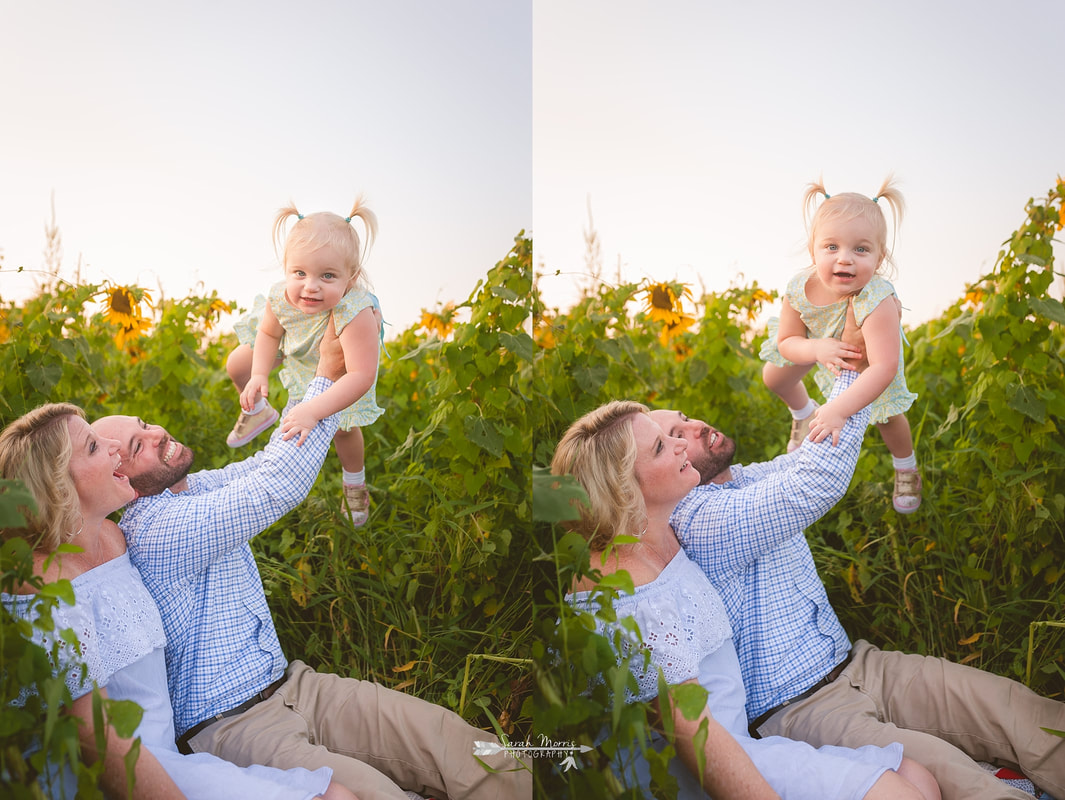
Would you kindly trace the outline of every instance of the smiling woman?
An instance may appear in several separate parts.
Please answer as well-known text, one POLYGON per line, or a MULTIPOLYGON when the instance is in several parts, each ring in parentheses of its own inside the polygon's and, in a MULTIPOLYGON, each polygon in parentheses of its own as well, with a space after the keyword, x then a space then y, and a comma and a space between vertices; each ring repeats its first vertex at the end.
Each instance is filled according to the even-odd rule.
MULTIPOLYGON (((134 499, 135 492, 121 473, 120 441, 104 437, 88 425, 80 408, 61 402, 39 407, 9 425, 0 436, 0 478, 23 481, 37 505, 24 530, 3 530, 4 539, 22 535, 35 544, 34 568, 46 581, 70 580, 75 602, 52 611, 56 630, 73 629, 79 645, 36 627, 34 637, 41 644, 57 643, 61 663, 54 665, 64 676, 73 701, 69 711, 81 719, 80 744, 86 759, 103 758, 102 786, 109 796, 126 797, 128 757, 135 780, 133 798, 205 798, 215 796, 219 784, 244 796, 299 800, 318 795, 353 798, 330 785, 330 769, 277 771, 256 765, 243 769, 207 754, 188 758, 177 753, 164 657, 165 637, 158 609, 130 562, 121 530, 108 516, 134 499), (135 701, 144 714, 131 737, 96 730, 92 684, 96 682, 104 699, 135 701), (74 543, 79 549, 51 557, 61 543, 74 543), (107 737, 106 752, 97 752, 97 734, 107 737), (82 680, 82 664, 89 680, 82 680)), ((39 615, 34 585, 28 585, 18 594, 4 594, 1 601, 13 615, 32 622, 39 615)), ((40 776, 50 796, 73 796, 73 774, 55 769, 40 776)))
MULTIPOLYGON (((923 768, 903 757, 901 744, 857 748, 817 747, 781 737, 751 738, 747 731, 746 696, 730 623, 721 598, 703 571, 683 551, 669 520, 675 507, 702 480, 688 456, 688 442, 672 433, 694 433, 704 450, 710 446, 709 427, 666 411, 658 418, 670 425, 668 434, 640 403, 613 401, 573 422, 556 448, 551 468, 555 475, 572 475, 585 490, 590 503, 579 506, 579 519, 564 523, 590 540, 591 563, 605 575, 626 571, 632 587, 613 601, 614 621, 595 615, 597 629, 616 645, 618 662, 632 673, 638 690, 627 692, 627 702, 651 702, 672 719, 678 760, 669 765, 683 798, 784 798, 816 800, 823 798, 939 798, 932 779, 923 768), (669 697, 658 694, 661 679, 670 687, 693 683, 708 691, 706 705, 694 723, 681 713, 669 697), (931 781, 926 795, 909 780, 931 781)), ((582 578, 565 599, 579 610, 597 612, 601 602, 593 578, 582 578)), ((641 789, 650 791, 650 767, 642 754, 619 754, 619 761, 632 757, 641 789)), ((651 740, 658 751, 667 744, 660 736, 651 740)))

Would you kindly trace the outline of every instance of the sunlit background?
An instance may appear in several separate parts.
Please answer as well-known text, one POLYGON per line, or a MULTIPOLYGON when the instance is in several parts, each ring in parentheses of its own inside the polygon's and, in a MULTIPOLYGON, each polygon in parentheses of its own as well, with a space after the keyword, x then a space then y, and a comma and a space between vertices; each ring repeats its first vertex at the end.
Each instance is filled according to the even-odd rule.
POLYGON ((281 276, 270 239, 275 210, 293 200, 301 210, 347 212, 360 192, 379 217, 380 235, 366 266, 394 333, 419 320, 421 309, 466 299, 486 272, 507 254, 517 233, 531 225, 531 2, 389 0, 185 2, 25 3, 3 0, 0 4, 0 119, 0 299, 19 300, 32 291, 36 277, 26 272, 47 266, 45 227, 53 217, 61 235, 61 276, 134 284, 175 297, 212 290, 245 306, 281 276))
POLYGON ((877 4, 815 0, 805 3, 608 0, 535 0, 533 10, 534 94, 534 257, 546 302, 566 308, 587 280, 585 232, 597 231, 604 281, 681 280, 695 292, 757 281, 763 288, 780 290, 807 262, 800 197, 806 184, 822 175, 829 192, 857 191, 870 196, 893 171, 909 206, 896 241, 897 287, 910 326, 934 317, 965 293, 965 285, 992 269, 1003 241, 1024 221, 1026 200, 1045 195, 1065 169, 1065 103, 1060 72, 1065 5, 1057 0, 1025 0, 1011 5, 905 1, 877 4))

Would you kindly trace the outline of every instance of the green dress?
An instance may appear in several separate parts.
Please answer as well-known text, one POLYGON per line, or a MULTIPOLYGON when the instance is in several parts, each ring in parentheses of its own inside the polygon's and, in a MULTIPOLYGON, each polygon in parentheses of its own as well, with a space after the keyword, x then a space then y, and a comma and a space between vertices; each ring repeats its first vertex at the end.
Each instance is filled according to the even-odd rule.
MULTIPOLYGON (((333 309, 309 315, 293 307, 285 298, 283 281, 272 286, 269 292, 269 300, 261 295, 256 297, 251 310, 235 323, 234 328, 240 342, 253 347, 259 323, 267 302, 284 331, 280 344, 283 361, 280 378, 289 393, 289 398, 302 398, 318 367, 320 342, 328 325, 330 314, 334 317, 337 336, 358 313, 369 307, 380 310, 379 302, 373 294, 358 285, 349 290, 333 309)), ((353 404, 339 412, 339 429, 346 430, 371 424, 384 412, 376 403, 376 372, 374 381, 366 393, 353 404)), ((377 342, 380 349, 383 329, 377 342)))
MULTIPOLYGON (((808 332, 807 338, 841 338, 846 318, 847 298, 826 306, 813 305, 806 297, 805 286, 812 273, 810 268, 791 278, 784 293, 791 307, 798 312, 808 332)), ((891 382, 881 395, 872 402, 871 424, 884 423, 892 416, 903 413, 909 409, 918 395, 909 391, 905 381, 902 345, 905 341, 900 327, 900 345, 897 371, 891 382)), ((881 302, 895 294, 893 284, 875 274, 867 286, 854 297, 855 319, 860 328, 866 318, 881 302)), ((768 323, 768 336, 760 351, 760 359, 779 366, 793 365, 778 352, 779 317, 772 317, 768 323)), ((816 384, 826 398, 836 378, 829 370, 818 364, 814 376, 816 384)))

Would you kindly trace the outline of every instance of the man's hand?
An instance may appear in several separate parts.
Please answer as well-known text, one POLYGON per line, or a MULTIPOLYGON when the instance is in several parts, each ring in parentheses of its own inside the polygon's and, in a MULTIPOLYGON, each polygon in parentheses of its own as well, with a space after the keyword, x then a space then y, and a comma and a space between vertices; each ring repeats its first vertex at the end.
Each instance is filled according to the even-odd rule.
POLYGON ((845 324, 841 337, 841 341, 851 346, 857 351, 857 355, 848 357, 851 366, 848 368, 863 371, 869 364, 865 350, 865 344, 863 332, 856 322, 853 305, 853 296, 848 301, 845 324))
MULTIPOLYGON (((860 354, 858 357, 847 357, 853 366, 848 368, 862 371, 869 366, 863 332, 856 322, 853 306, 853 296, 848 302, 844 329, 841 335, 841 341, 857 348, 860 354)), ((893 301, 901 318, 902 305, 897 295, 891 295, 889 300, 893 301)))
POLYGON ((346 373, 343 349, 335 330, 335 321, 331 315, 329 322, 319 346, 320 356, 316 375, 325 377, 335 382, 346 373))

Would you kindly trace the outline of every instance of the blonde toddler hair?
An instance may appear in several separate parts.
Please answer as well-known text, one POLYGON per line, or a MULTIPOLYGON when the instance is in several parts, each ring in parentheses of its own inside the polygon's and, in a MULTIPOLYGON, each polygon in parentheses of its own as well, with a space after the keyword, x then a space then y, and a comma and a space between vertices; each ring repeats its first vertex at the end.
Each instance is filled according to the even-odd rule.
POLYGON ((634 415, 649 412, 645 405, 630 401, 613 401, 584 415, 570 426, 558 444, 551 465, 553 475, 573 475, 588 495, 591 507, 579 506, 580 520, 565 521, 561 524, 585 537, 593 551, 603 551, 618 534, 639 535, 646 524, 646 511, 641 490, 635 472, 637 449, 632 423, 634 415))
POLYGON ((865 218, 873 225, 882 257, 877 272, 887 265, 889 273, 894 273, 895 267, 892 251, 894 244, 894 233, 892 239, 892 249, 887 245, 887 221, 878 200, 885 199, 893 212, 895 232, 900 227, 904 209, 904 200, 894 180, 890 174, 873 198, 852 192, 828 195, 821 180, 808 184, 803 196, 804 217, 807 221, 808 247, 812 260, 814 256, 814 244, 819 227, 826 222, 837 221, 848 221, 860 216, 865 218), (819 196, 825 196, 825 201, 815 208, 819 196))
POLYGON ((287 266, 289 248, 297 244, 304 245, 313 251, 325 247, 333 248, 349 273, 348 290, 360 282, 369 287, 369 278, 365 274, 362 266, 377 234, 377 216, 365 206, 361 197, 355 201, 347 219, 331 212, 317 212, 303 216, 292 204, 279 210, 274 222, 273 231, 275 250, 280 252, 283 267, 287 266), (366 232, 366 242, 361 244, 357 230, 351 223, 355 218, 362 219, 366 232), (286 236, 285 229, 289 218, 294 216, 298 219, 286 236))
POLYGON ((26 528, 1 530, 0 534, 5 540, 16 537, 26 538, 35 550, 45 553, 54 552, 60 544, 71 540, 82 523, 79 498, 69 469, 73 448, 66 419, 72 416, 86 418, 83 410, 70 403, 53 403, 38 407, 8 425, 0 435, 0 478, 22 481, 35 501, 38 510, 20 508, 27 521, 26 528))

